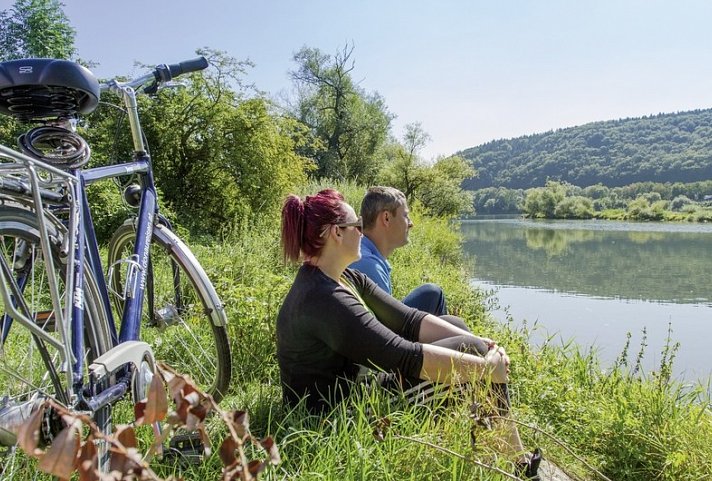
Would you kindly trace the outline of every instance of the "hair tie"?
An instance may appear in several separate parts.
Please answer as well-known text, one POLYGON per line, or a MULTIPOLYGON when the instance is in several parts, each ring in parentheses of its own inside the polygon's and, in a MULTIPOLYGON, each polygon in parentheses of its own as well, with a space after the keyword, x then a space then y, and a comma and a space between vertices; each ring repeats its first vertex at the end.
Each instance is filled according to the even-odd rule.
POLYGON ((305 200, 302 202, 301 197, 299 200, 299 209, 301 216, 301 221, 298 227, 299 231, 298 234, 300 249, 303 244, 304 246, 304 237, 306 230, 306 219, 307 201, 309 200, 309 196, 306 196, 305 200))

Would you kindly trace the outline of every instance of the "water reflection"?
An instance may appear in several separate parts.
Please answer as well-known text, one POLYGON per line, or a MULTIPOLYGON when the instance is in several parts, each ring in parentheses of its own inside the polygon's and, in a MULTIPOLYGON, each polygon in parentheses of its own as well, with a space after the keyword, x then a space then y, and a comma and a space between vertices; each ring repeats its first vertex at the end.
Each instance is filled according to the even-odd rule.
POLYGON ((643 342, 642 331, 647 330, 644 370, 648 372, 657 369, 670 327, 674 341, 681 344, 673 369, 675 377, 691 380, 707 380, 712 374, 708 345, 712 330, 712 290, 710 286, 712 267, 712 225, 670 224, 643 224, 618 222, 566 221, 492 220, 464 222, 461 227, 465 252, 473 258, 473 282, 487 290, 494 289, 500 308, 492 311, 502 322, 512 316, 516 323, 536 324, 532 340, 539 344, 552 336, 564 343, 573 338, 583 348, 594 345, 604 363, 611 363, 621 352, 627 333, 631 333, 633 350, 643 342))
POLYGON ((540 222, 515 220, 463 222, 464 251, 475 257, 475 277, 494 284, 530 287, 605 298, 620 298, 660 302, 712 304, 712 295, 709 283, 712 266, 712 226, 679 224, 654 225, 650 224, 556 221, 540 222))

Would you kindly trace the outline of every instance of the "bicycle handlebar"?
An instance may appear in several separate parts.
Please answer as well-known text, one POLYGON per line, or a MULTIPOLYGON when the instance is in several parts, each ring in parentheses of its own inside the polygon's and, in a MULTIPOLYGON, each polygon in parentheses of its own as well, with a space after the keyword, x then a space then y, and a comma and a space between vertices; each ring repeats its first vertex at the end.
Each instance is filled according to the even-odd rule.
POLYGON ((165 82, 169 81, 173 78, 183 74, 202 70, 208 67, 208 60, 201 56, 194 59, 188 60, 175 64, 168 65, 162 64, 156 67, 155 71, 156 77, 159 82, 165 82))
POLYGON ((202 70, 208 67, 209 63, 205 57, 201 56, 196 58, 169 65, 165 64, 158 65, 152 72, 127 82, 119 82, 113 80, 105 84, 100 85, 100 90, 107 90, 122 86, 127 86, 136 89, 150 82, 155 82, 155 87, 151 84, 143 90, 147 93, 155 92, 155 90, 159 85, 164 84, 181 75, 202 70))

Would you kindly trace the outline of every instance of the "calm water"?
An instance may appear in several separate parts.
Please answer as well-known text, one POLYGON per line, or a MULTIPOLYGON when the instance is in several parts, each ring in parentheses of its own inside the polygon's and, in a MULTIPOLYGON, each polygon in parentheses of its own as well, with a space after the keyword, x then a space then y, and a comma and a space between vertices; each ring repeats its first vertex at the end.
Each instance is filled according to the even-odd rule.
POLYGON ((503 321, 509 313, 517 324, 524 322, 534 328, 533 339, 538 343, 552 336, 557 343, 572 339, 585 348, 595 346, 605 365, 617 358, 625 345, 627 332, 632 334, 629 358, 634 359, 640 348, 644 328, 647 333, 644 367, 646 371, 657 369, 670 326, 672 340, 681 344, 674 364, 676 377, 687 380, 707 380, 712 374, 712 225, 613 222, 609 221, 537 221, 513 219, 466 221, 462 223, 465 251, 473 257, 473 283, 493 292, 499 307, 494 314, 503 321))

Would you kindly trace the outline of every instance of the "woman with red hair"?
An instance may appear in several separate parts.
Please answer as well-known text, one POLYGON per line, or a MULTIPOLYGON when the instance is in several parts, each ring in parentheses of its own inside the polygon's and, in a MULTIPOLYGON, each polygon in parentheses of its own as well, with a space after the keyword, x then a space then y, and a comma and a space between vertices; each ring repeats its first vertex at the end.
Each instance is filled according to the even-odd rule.
MULTIPOLYGON (((508 381, 509 359, 505 351, 492 340, 475 336, 433 315, 408 307, 384 291, 364 275, 346 267, 360 258, 361 220, 339 192, 328 189, 303 199, 291 194, 283 205, 281 240, 285 261, 303 262, 280 310, 277 320, 277 352, 284 398, 288 404, 295 405, 302 401, 313 411, 323 410, 347 396, 362 366, 396 373, 400 379, 429 381, 442 384, 465 383, 475 380, 489 380, 492 384, 501 414, 509 411, 508 381)), ((507 445, 516 456, 523 475, 535 480, 541 453, 526 454, 514 423, 506 422, 507 445)))

